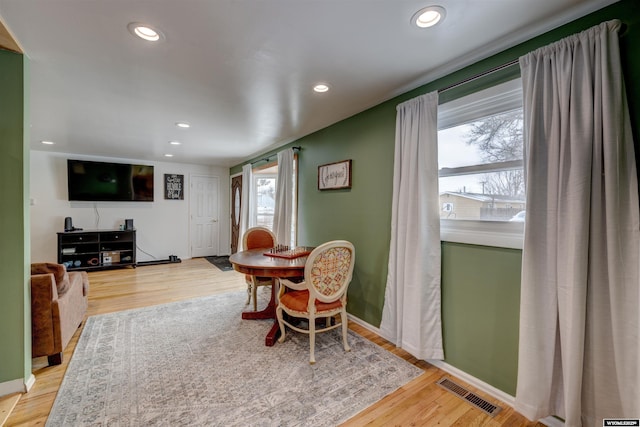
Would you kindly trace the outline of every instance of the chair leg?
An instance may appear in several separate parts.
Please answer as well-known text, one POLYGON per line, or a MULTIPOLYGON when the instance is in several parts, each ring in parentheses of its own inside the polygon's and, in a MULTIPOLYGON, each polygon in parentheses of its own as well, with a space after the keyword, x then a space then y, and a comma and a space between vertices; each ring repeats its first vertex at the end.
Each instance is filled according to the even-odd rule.
POLYGON ((282 308, 278 307, 276 307, 276 316, 279 324, 280 332, 280 337, 278 338, 278 342, 282 343, 285 339, 285 325, 283 321, 283 312, 282 308))
POLYGON ((63 353, 61 352, 56 354, 47 356, 49 366, 59 365, 62 363, 62 359, 63 353))
POLYGON ((342 332, 343 338, 343 343, 345 351, 349 351, 351 350, 348 344, 347 338, 348 332, 348 322, 346 310, 341 311, 342 332))
POLYGON ((247 305, 250 303, 252 294, 252 284, 248 282, 247 283, 247 299, 245 305, 247 305))
POLYGON ((309 330, 310 352, 310 364, 315 364, 315 330, 316 327, 315 323, 315 319, 316 318, 312 317, 308 319, 309 321, 309 330))

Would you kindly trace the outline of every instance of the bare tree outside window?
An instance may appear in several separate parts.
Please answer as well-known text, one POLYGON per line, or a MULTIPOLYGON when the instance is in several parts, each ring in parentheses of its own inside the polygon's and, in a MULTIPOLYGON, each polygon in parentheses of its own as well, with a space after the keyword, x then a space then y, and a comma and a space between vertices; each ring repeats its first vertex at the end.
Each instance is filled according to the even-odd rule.
POLYGON ((525 191, 523 167, 523 110, 519 108, 486 116, 439 131, 440 205, 448 208, 441 208, 441 219, 473 220, 510 221, 520 212, 525 209, 525 191))
POLYGON ((275 199, 276 175, 259 175, 254 175, 255 183, 256 216, 257 214, 256 223, 258 226, 265 227, 271 230, 273 226, 275 203, 275 199))
MULTIPOLYGON (((484 163, 496 163, 514 160, 522 160, 523 156, 523 111, 519 109, 483 118, 471 124, 467 136, 466 144, 477 146, 484 163)), ((484 194, 490 194, 520 197, 524 197, 525 191, 523 169, 502 171, 491 174, 486 174, 482 179, 484 194)))

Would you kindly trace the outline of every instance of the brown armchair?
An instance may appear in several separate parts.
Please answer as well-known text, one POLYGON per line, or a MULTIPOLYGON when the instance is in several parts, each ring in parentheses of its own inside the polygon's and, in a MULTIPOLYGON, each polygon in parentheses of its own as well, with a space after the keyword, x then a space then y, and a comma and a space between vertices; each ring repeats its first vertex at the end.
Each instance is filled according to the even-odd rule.
POLYGON ((88 305, 88 292, 89 282, 87 273, 83 271, 73 272, 67 272, 63 265, 51 263, 33 263, 31 267, 31 309, 32 331, 32 357, 48 356, 49 365, 57 365, 61 363, 63 351, 84 319, 88 305))

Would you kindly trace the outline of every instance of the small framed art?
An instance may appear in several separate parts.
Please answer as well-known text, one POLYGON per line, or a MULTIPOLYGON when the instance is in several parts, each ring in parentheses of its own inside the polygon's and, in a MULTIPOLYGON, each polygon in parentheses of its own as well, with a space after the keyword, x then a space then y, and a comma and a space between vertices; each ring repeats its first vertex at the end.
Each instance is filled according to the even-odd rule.
POLYGON ((351 181, 352 159, 342 161, 318 166, 318 190, 324 190, 351 188, 351 181))
POLYGON ((184 200, 184 175, 172 174, 164 174, 164 185, 165 199, 172 200, 184 200))

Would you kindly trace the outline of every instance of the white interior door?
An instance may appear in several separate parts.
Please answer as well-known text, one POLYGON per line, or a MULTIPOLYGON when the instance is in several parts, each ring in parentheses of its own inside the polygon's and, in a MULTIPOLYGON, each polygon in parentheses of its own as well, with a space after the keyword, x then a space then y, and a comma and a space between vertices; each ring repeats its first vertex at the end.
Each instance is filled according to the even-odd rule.
POLYGON ((209 176, 191 175, 190 208, 191 257, 215 256, 219 254, 219 249, 218 193, 219 191, 218 177, 209 176))

